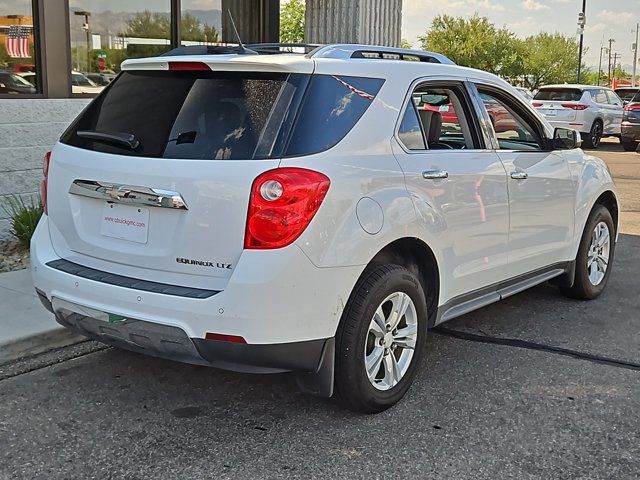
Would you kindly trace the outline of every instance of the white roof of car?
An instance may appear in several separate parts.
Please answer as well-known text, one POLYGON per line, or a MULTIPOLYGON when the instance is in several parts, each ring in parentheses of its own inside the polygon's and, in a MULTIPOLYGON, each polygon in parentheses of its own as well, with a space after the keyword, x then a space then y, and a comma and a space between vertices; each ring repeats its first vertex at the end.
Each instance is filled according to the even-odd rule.
POLYGON ((455 65, 450 59, 438 53, 381 46, 349 44, 335 44, 322 46, 307 54, 285 53, 270 55, 261 55, 237 53, 184 55, 185 49, 175 56, 170 52, 164 56, 148 58, 130 59, 123 62, 121 70, 169 70, 169 63, 192 62, 204 63, 215 71, 262 71, 290 73, 314 73, 371 76, 381 78, 386 78, 397 75, 420 76, 437 75, 470 76, 505 85, 509 85, 494 74, 455 65), (392 69, 389 62, 393 63, 392 69))

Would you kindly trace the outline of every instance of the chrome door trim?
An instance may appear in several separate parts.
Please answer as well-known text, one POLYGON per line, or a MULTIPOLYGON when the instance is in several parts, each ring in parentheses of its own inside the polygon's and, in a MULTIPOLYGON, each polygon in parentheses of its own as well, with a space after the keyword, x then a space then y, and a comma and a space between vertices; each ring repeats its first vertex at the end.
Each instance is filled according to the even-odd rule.
POLYGON ((70 194, 99 199, 114 203, 142 206, 166 208, 182 210, 188 210, 186 203, 179 192, 155 188, 120 184, 107 183, 90 180, 75 179, 68 190, 70 194))

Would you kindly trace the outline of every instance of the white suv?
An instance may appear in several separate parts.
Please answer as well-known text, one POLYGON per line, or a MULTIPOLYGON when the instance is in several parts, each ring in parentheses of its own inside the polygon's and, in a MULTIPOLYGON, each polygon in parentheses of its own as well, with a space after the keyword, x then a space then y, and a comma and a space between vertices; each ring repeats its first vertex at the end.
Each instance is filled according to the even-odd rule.
POLYGON ((301 390, 325 396, 337 393, 347 407, 362 412, 379 412, 399 401, 411 384, 427 348, 427 329, 552 278, 569 296, 591 300, 602 292, 610 275, 617 231, 618 206, 614 184, 605 163, 580 151, 576 131, 551 128, 515 89, 496 76, 458 66, 434 53, 355 45, 323 46, 307 54, 260 55, 210 48, 208 54, 168 56, 125 61, 122 73, 80 114, 45 160, 43 190, 46 210, 32 241, 32 269, 38 294, 61 324, 110 345, 165 358, 247 372, 295 372, 301 390))
POLYGON ((580 132, 586 147, 596 149, 600 146, 602 137, 610 136, 621 137, 621 127, 623 115, 623 102, 613 90, 603 87, 580 85, 548 85, 540 88, 532 102, 533 106, 539 110, 554 127, 571 128, 580 132))

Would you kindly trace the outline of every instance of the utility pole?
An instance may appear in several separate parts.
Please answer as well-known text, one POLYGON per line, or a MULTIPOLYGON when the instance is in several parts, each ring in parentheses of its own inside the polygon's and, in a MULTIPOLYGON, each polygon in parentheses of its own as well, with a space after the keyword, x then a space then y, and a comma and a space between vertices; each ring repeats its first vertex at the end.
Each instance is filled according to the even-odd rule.
POLYGON ((584 30, 586 23, 586 0, 583 0, 582 10, 579 15, 578 20, 578 31, 580 35, 579 49, 578 66, 578 71, 577 78, 579 84, 581 82, 582 66, 583 48, 584 34, 584 30))
POLYGON ((598 76, 597 85, 600 86, 601 75, 602 67, 602 57, 603 51, 609 50, 605 47, 601 45, 600 50, 599 63, 598 72, 598 76))
POLYGON ((616 67, 618 59, 621 59, 622 54, 615 53, 613 56, 613 62, 612 73, 613 77, 611 80, 611 86, 613 89, 614 85, 616 72, 616 67))
POLYGON ((611 71, 612 49, 612 45, 615 41, 614 39, 610 39, 608 40, 609 44, 609 50, 608 71, 608 81, 611 81, 611 71))
POLYGON ((638 56, 639 44, 638 46, 639 39, 640 27, 640 23, 637 23, 636 28, 636 36, 635 43, 633 47, 634 53, 633 69, 632 84, 633 88, 637 85, 636 80, 637 68, 638 60, 638 56))

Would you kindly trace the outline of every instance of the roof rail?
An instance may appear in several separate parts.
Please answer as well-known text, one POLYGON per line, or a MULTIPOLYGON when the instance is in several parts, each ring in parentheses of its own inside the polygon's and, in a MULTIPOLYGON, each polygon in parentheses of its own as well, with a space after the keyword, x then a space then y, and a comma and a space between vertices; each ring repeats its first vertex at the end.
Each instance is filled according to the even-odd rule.
POLYGON ((359 58, 397 60, 425 62, 455 65, 454 62, 445 56, 437 53, 427 51, 406 49, 382 46, 347 44, 334 44, 320 47, 308 54, 309 58, 322 58, 345 59, 359 58))
POLYGON ((244 44, 245 52, 239 51, 238 45, 234 44, 210 45, 198 45, 182 46, 171 50, 161 55, 162 56, 210 55, 249 54, 270 55, 288 53, 307 54, 312 51, 317 49, 322 45, 316 44, 278 43, 257 43, 253 44, 244 44))

